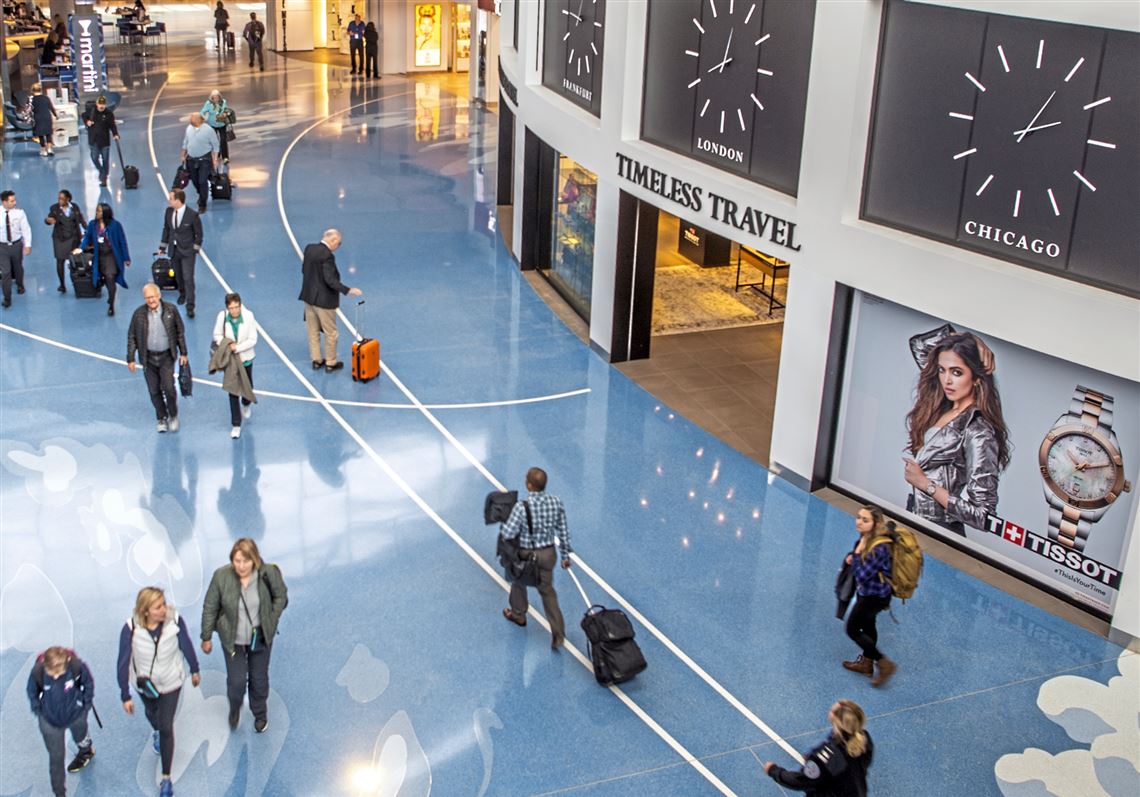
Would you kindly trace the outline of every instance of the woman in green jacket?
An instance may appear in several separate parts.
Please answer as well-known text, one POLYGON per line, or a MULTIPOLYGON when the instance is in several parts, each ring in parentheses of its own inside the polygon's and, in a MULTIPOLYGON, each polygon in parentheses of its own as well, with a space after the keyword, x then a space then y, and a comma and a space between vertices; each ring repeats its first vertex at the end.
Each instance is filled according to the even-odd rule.
POLYGON ((261 733, 268 727, 267 704, 269 692, 268 670, 272 643, 280 617, 288 602, 286 587, 278 567, 263 562, 255 542, 247 537, 234 542, 230 555, 230 563, 214 572, 204 600, 201 627, 201 649, 206 654, 211 654, 213 633, 217 631, 226 659, 230 729, 237 729, 243 699, 248 686, 250 708, 253 715, 255 732, 261 733))

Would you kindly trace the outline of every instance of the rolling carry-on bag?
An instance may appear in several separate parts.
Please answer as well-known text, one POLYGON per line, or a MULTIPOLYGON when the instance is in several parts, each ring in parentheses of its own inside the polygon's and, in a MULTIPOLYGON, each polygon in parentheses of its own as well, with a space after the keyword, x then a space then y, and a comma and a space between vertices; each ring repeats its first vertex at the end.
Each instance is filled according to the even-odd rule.
POLYGON ((139 171, 137 167, 133 165, 128 165, 124 162, 120 144, 116 138, 115 142, 121 165, 123 172, 124 187, 127 189, 137 189, 139 182, 139 171))
POLYGON ((631 679, 647 668, 647 663, 634 638, 634 628, 625 613, 619 609, 608 609, 600 605, 591 604, 573 571, 567 570, 588 607, 580 625, 587 637, 589 653, 597 682, 604 686, 619 684, 631 679))
POLYGON ((158 257, 153 261, 152 268, 152 278, 154 283, 162 290, 177 290, 177 281, 175 271, 169 258, 163 257, 158 257))
POLYGON ((172 189, 185 189, 190 181, 190 173, 183 162, 177 168, 172 181, 172 189))
POLYGON ((226 31, 224 36, 225 46, 227 49, 232 51, 236 50, 236 42, 235 33, 232 31, 226 31))
POLYGON ((352 362, 352 380, 366 382, 378 376, 380 372, 380 345, 377 339, 362 337, 360 333, 360 309, 365 300, 361 300, 357 303, 356 316, 357 337, 352 346, 351 352, 352 362))
POLYGON ((210 187, 211 197, 216 200, 232 200, 233 185, 228 172, 228 167, 222 166, 218 172, 211 176, 210 183, 210 187))
POLYGON ((75 298, 100 298, 102 294, 102 287, 94 284, 92 264, 92 255, 85 253, 71 255, 69 262, 69 271, 75 298))

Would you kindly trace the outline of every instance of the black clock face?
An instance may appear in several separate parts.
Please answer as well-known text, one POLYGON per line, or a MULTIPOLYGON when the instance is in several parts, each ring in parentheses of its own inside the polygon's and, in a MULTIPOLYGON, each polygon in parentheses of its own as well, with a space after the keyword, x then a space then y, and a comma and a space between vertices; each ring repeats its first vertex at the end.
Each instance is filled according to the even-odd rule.
POLYGON ((600 96, 604 34, 605 0, 548 0, 545 7, 543 74, 543 85, 566 97, 595 115, 600 115, 600 96))
POLYGON ((1004 258, 1135 293, 1140 290, 1140 239, 1134 219, 1140 217, 1140 158, 1135 120, 1140 118, 1140 46, 1137 34, 908 3, 889 3, 885 20, 872 140, 864 193, 864 216, 1004 258))
POLYGON ((815 3, 808 0, 673 0, 649 5, 643 131, 644 139, 689 154, 714 166, 744 175, 792 194, 797 188, 815 3))

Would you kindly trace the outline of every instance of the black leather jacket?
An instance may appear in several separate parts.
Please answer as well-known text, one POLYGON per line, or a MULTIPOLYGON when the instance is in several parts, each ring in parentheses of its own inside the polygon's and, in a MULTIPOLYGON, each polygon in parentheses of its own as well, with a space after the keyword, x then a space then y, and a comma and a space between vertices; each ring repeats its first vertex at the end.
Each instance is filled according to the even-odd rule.
MULTIPOLYGON (((130 322, 128 334, 127 363, 135 362, 137 352, 141 364, 146 365, 148 327, 149 323, 149 308, 144 304, 135 310, 130 322)), ((175 305, 162 301, 160 305, 162 319, 169 341, 169 353, 176 359, 180 355, 187 355, 187 347, 182 319, 175 305)))

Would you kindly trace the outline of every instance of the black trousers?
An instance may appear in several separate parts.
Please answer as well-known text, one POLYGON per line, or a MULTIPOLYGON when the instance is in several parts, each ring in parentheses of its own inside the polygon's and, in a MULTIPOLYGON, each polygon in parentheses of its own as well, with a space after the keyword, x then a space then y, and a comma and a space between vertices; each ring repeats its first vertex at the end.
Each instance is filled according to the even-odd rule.
POLYGON ((877 647, 877 636, 876 619, 878 614, 889 607, 890 597, 858 596, 846 624, 846 633, 861 649, 864 657, 876 662, 884 657, 877 647))
POLYGON ((146 717, 153 729, 159 731, 162 773, 164 777, 169 777, 171 772, 174 749, 174 721, 179 701, 181 688, 162 694, 157 698, 151 698, 140 695, 143 703, 146 717))
POLYGON ((350 39, 349 45, 350 47, 351 71, 354 73, 358 71, 363 72, 364 66, 364 54, 363 41, 356 39, 350 39), (359 67, 358 64, 358 57, 359 59, 359 67))
POLYGON ((0 243, 0 285, 2 289, 4 301, 10 303, 12 294, 11 287, 14 279, 18 287, 22 287, 24 278, 23 262, 23 242, 22 240, 12 243, 0 243))
POLYGON ((168 350, 161 352, 147 352, 144 367, 144 374, 157 420, 177 417, 177 393, 174 382, 174 359, 168 350))
POLYGON ((378 78, 379 74, 377 65, 378 57, 378 49, 372 49, 366 48, 366 55, 364 71, 364 75, 378 78))
POLYGON ((209 195, 210 176, 212 172, 212 160, 210 156, 200 158, 187 158, 186 167, 190 174, 190 179, 197 192, 199 210, 206 208, 209 195))
POLYGON ((233 656, 226 656, 227 683, 227 694, 231 711, 238 712, 248 687, 250 709, 255 719, 266 719, 269 690, 269 667, 271 647, 263 645, 259 639, 256 649, 252 651, 245 645, 235 645, 235 652, 233 656))
MULTIPOLYGON (((240 406, 251 406, 251 401, 233 394, 229 394, 229 401, 231 416, 231 426, 240 427, 242 420, 240 406)), ((246 372, 249 377, 251 388, 253 384, 252 372, 253 363, 251 362, 244 366, 246 372)))
POLYGON ((85 711, 67 727, 57 727, 48 723, 41 714, 38 718, 40 731, 49 757, 49 768, 52 790, 57 797, 66 796, 66 774, 65 770, 66 734, 69 730, 72 737, 80 752, 90 750, 92 742, 88 734, 87 712, 85 711))
POLYGON ((188 310, 193 310, 195 306, 195 268, 197 252, 191 247, 185 249, 175 246, 170 251, 171 264, 175 272, 176 283, 179 291, 179 298, 184 299, 188 310))
POLYGON ((118 289, 117 278, 119 271, 119 265, 112 255, 101 255, 99 264, 100 268, 100 274, 106 285, 108 293, 108 306, 113 308, 118 289))
POLYGON ((221 127, 215 127, 213 128, 217 135, 219 140, 219 154, 223 161, 228 159, 229 155, 228 142, 225 132, 225 126, 221 127))

